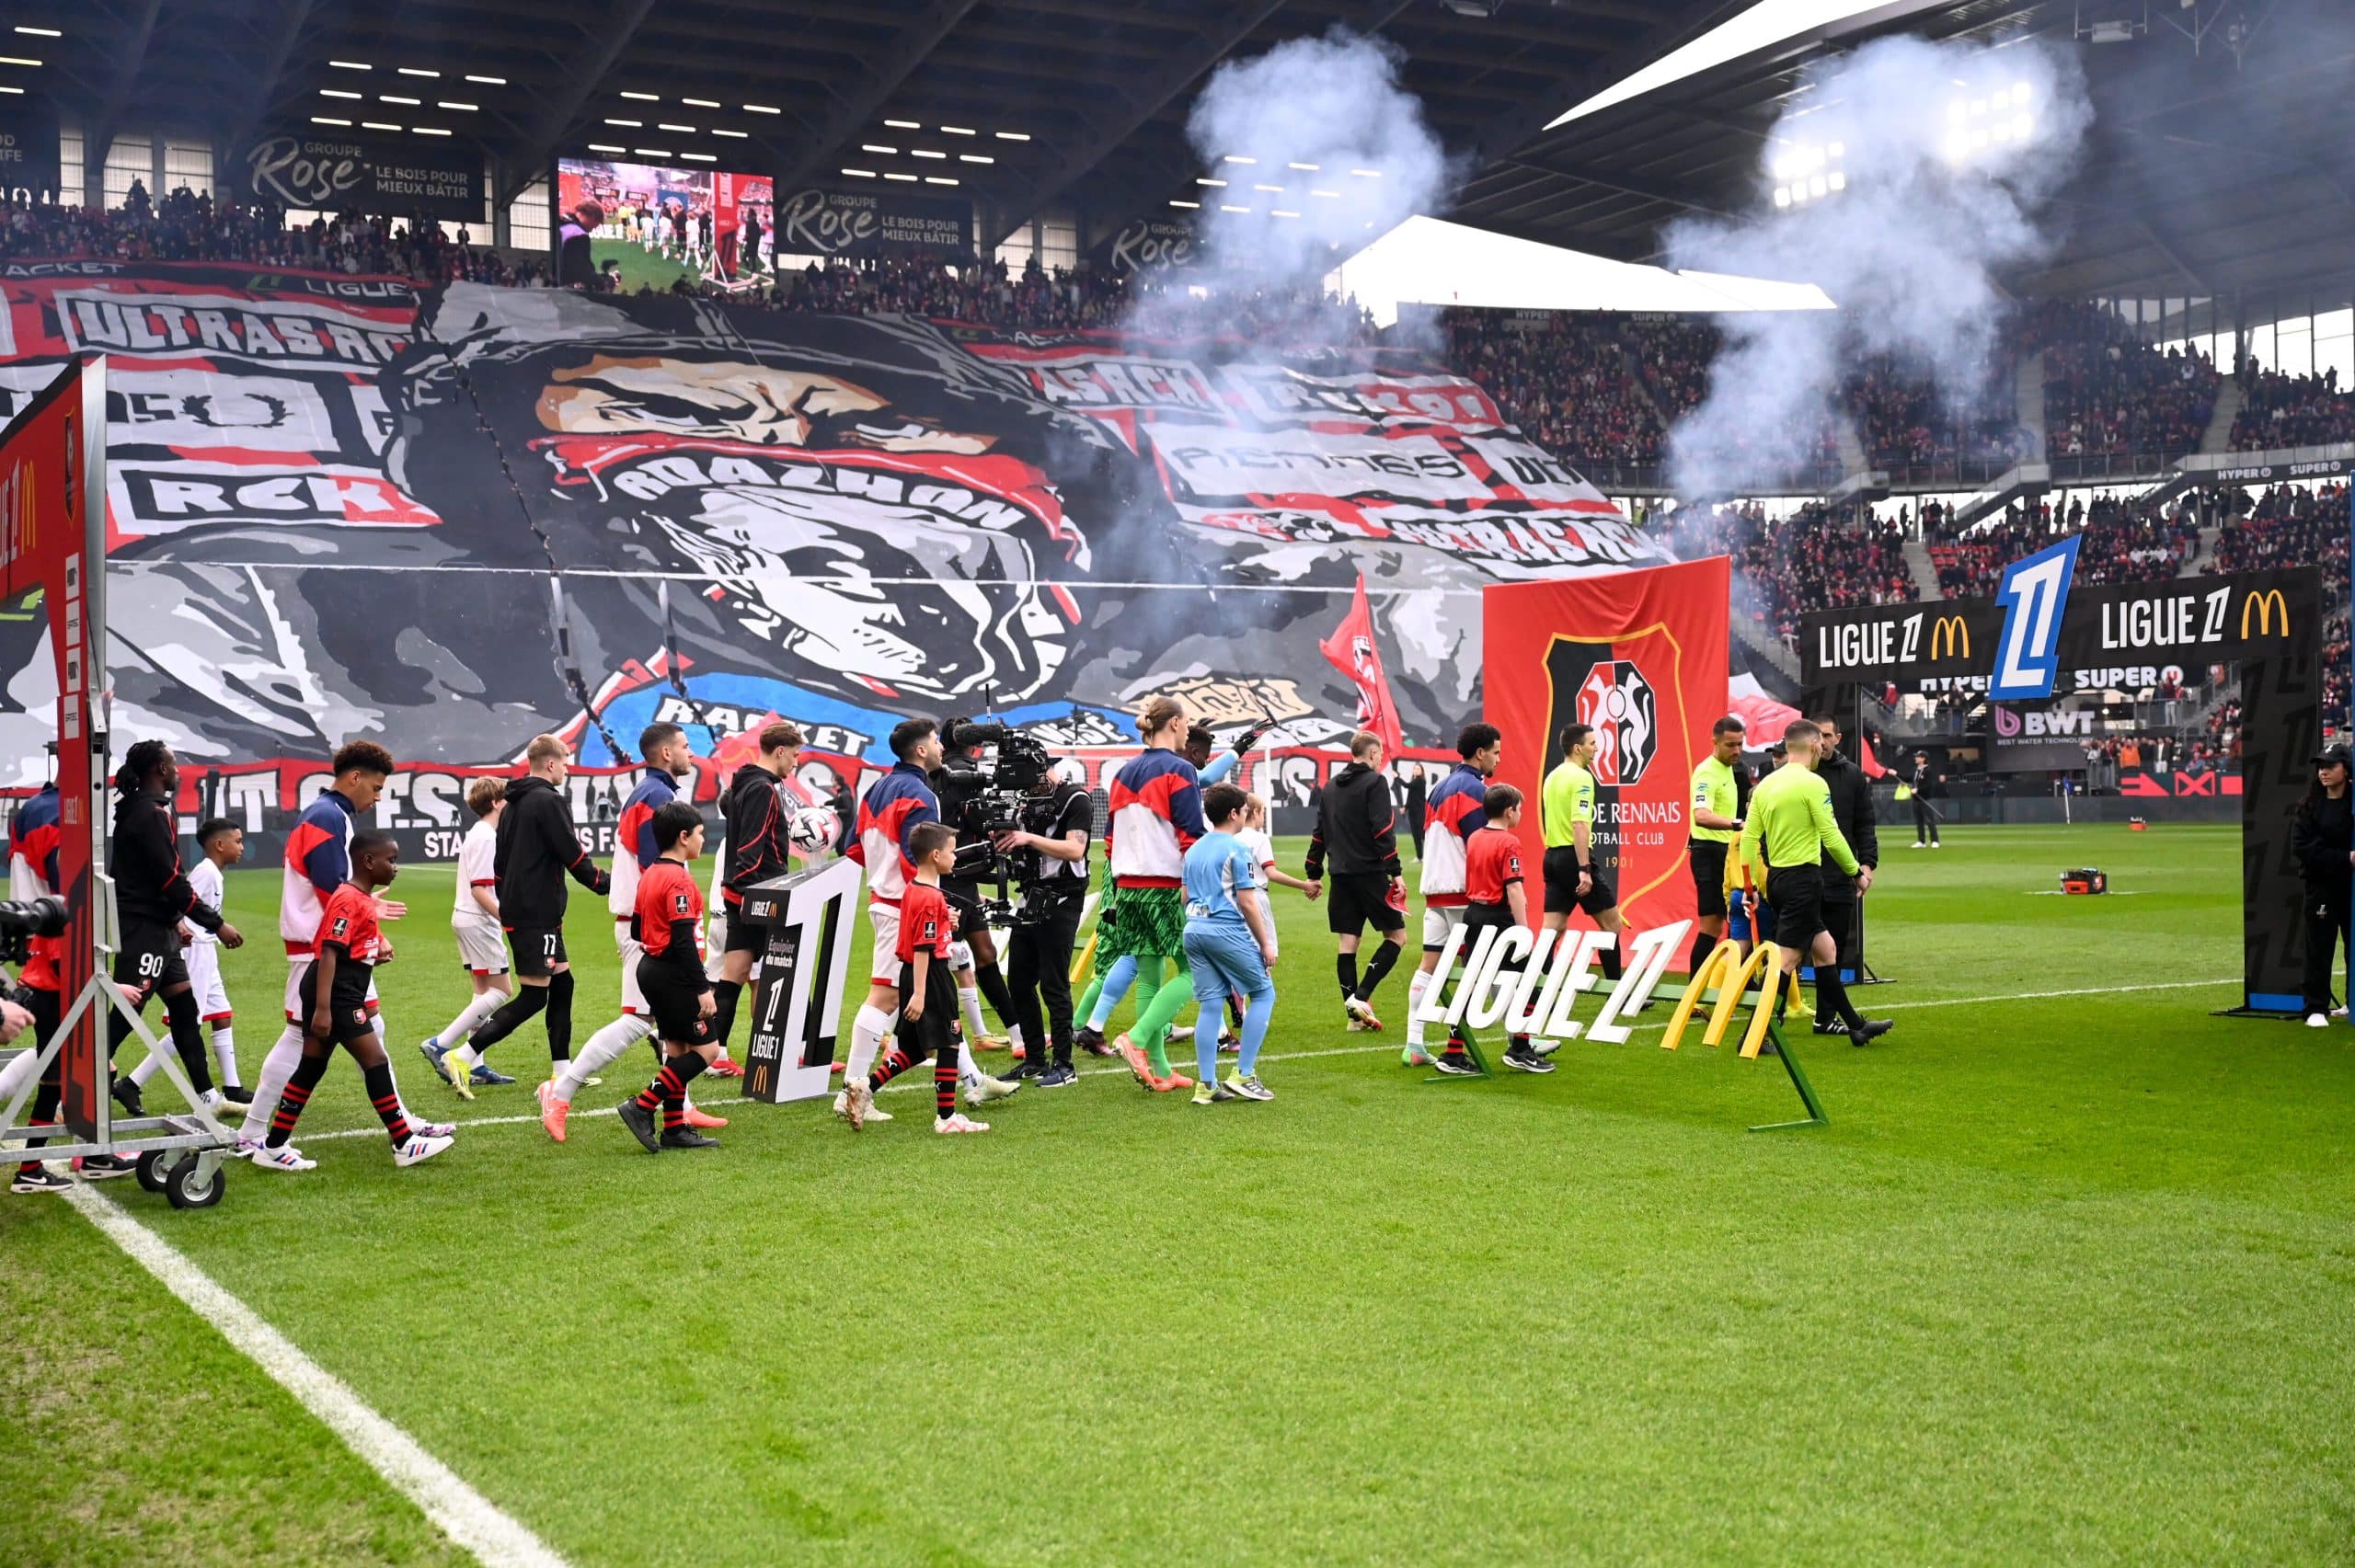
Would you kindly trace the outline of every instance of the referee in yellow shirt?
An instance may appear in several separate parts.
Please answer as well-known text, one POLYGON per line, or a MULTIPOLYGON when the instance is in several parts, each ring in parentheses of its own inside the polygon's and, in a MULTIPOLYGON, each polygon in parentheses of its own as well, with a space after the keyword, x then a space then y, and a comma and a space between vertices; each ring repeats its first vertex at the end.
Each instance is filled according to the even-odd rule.
POLYGON ((1729 854, 1742 828, 1741 811, 1745 783, 1740 760, 1747 728, 1742 718, 1729 714, 1713 726, 1711 754, 1696 764, 1690 780, 1692 822, 1688 830, 1688 859, 1696 894, 1696 934, 1690 953, 1688 973, 1694 973, 1724 937, 1729 908, 1726 894, 1729 854))
MULTIPOLYGON (((1614 890, 1594 857, 1593 829, 1597 815, 1597 785, 1591 770, 1599 748, 1593 727, 1580 722, 1565 726, 1560 737, 1565 761, 1545 776, 1540 795, 1545 850, 1542 864, 1545 930, 1558 932, 1566 928, 1571 912, 1584 910, 1603 931, 1617 933, 1624 926, 1614 890)), ((1615 944, 1599 956, 1605 979, 1616 981, 1622 975, 1622 959, 1615 944)))
POLYGON ((1818 1018, 1838 1018, 1854 1045, 1860 1047, 1891 1028, 1890 1022, 1865 1020, 1856 1011, 1839 975, 1836 946, 1824 917, 1823 862, 1827 859, 1863 893, 1872 874, 1861 867, 1832 816, 1829 786, 1812 766, 1821 733, 1816 725, 1801 718, 1785 728, 1786 760, 1752 790, 1739 849, 1744 862, 1752 868, 1775 915, 1774 936, 1780 969, 1791 972, 1810 960, 1815 969, 1818 1018))

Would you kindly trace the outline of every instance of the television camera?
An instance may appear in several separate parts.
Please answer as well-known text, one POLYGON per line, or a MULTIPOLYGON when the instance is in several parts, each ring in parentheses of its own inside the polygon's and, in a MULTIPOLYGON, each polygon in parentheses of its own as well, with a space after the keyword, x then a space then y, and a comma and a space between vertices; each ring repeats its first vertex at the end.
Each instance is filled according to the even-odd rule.
POLYGON ((1016 831, 1045 832, 1051 824, 1051 793, 1033 793, 1051 774, 1055 760, 1042 743, 1005 725, 952 719, 943 728, 943 739, 951 755, 934 781, 944 820, 959 833, 954 877, 995 886, 996 896, 981 899, 982 910, 993 923, 1028 924, 1045 916, 1035 896, 1044 889, 1043 857, 1033 849, 1002 853, 994 846, 996 836, 1016 831), (976 761, 967 755, 978 748, 986 754, 976 761))

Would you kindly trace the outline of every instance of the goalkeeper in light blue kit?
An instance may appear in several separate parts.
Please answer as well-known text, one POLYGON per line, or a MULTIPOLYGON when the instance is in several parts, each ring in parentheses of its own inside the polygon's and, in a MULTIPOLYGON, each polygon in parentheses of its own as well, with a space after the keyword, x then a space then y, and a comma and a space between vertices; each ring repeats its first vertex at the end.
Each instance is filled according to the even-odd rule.
POLYGON ((1258 855, 1237 834, 1246 796, 1237 786, 1220 783, 1202 791, 1202 810, 1210 832, 1187 850, 1183 864, 1186 921, 1182 948, 1192 970, 1193 994, 1203 1009, 1195 1035, 1199 1070, 1192 1103, 1200 1106, 1235 1099, 1268 1101, 1275 1096, 1256 1078, 1256 1062, 1266 1036, 1276 996, 1270 972, 1276 951, 1271 915, 1261 893, 1258 855), (1229 995, 1246 999, 1236 1069, 1223 1082, 1217 1078, 1217 1020, 1229 995))

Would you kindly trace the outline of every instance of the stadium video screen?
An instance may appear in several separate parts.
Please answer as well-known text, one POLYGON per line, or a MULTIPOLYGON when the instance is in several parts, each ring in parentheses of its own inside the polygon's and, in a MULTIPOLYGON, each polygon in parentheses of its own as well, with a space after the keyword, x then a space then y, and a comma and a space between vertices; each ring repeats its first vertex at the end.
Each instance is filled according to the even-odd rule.
POLYGON ((620 289, 634 292, 643 284, 660 292, 681 280, 747 287, 766 274, 774 229, 774 186, 770 177, 701 168, 677 168, 619 161, 564 158, 557 166, 559 223, 586 201, 597 202, 603 215, 592 239, 592 256, 601 275, 617 269, 620 289))

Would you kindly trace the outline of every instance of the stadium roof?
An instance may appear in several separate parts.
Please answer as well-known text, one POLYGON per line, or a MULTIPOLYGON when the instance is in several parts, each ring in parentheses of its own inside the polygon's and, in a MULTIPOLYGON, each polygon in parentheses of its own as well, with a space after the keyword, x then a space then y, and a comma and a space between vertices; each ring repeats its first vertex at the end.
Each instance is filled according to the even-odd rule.
POLYGON ((2256 40, 2237 63, 2220 23, 2196 50, 2173 24, 2226 6, 2205 0, 2188 13, 2172 0, 410 0, 368 6, 308 0, 16 0, 0 57, 0 87, 55 97, 100 145, 125 125, 201 129, 226 145, 258 126, 326 113, 478 140, 511 180, 544 172, 554 155, 609 143, 812 181, 855 183, 845 166, 957 181, 994 240, 1053 204, 1084 209, 1096 234, 1166 207, 1200 173, 1183 133, 1191 94, 1218 62, 1342 24, 1384 33, 1405 55, 1404 79, 1467 168, 1453 220, 1625 261, 1650 259, 1662 225, 1682 212, 1732 211, 1754 200, 1761 143, 1808 60, 1893 30, 1982 39, 2028 31, 2070 40, 2082 16, 2119 12, 2154 17, 2146 34, 2117 46, 2082 45, 2100 111, 2093 161, 2073 193, 2066 253, 2015 284, 2022 292, 2215 294, 2342 272, 2355 232, 2355 176, 2338 123, 2338 100, 2355 61, 2355 29, 2324 29, 2344 0, 2229 0, 2256 25, 2256 40), (1640 74, 1725 23, 1758 24, 1768 6, 1813 25, 1658 86, 1640 74))

